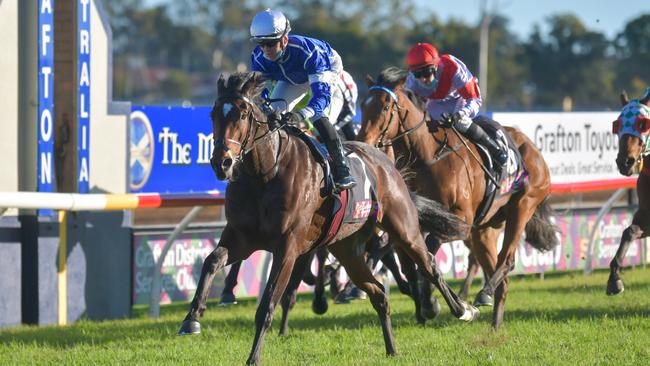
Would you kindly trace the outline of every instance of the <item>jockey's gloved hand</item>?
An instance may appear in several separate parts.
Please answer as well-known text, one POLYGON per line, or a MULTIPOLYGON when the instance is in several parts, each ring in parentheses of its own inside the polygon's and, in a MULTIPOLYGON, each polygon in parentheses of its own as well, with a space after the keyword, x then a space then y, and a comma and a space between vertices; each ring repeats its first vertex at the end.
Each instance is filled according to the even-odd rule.
POLYGON ((300 113, 293 111, 292 111, 285 113, 282 117, 282 124, 285 125, 285 124, 294 126, 298 127, 302 124, 304 123, 304 117, 300 113))
POLYGON ((270 129, 274 130, 280 127, 282 123, 282 119, 283 117, 280 111, 274 110, 270 111, 267 115, 267 121, 269 128, 270 129))
POLYGON ((445 112, 441 114, 440 122, 442 126, 447 127, 452 127, 453 125, 456 121, 454 117, 451 113, 445 112))

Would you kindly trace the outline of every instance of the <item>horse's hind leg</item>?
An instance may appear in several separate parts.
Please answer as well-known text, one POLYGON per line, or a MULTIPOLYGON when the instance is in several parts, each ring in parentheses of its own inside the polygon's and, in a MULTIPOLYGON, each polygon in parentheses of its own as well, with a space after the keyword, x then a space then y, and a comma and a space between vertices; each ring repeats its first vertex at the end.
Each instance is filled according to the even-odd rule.
POLYGON ((328 310, 328 306, 327 299, 325 293, 325 262, 327 258, 329 253, 325 247, 317 249, 316 256, 318 265, 317 274, 315 279, 314 292, 314 298, 312 302, 312 308, 313 312, 319 315, 325 314, 328 310))
POLYGON ((331 251, 338 259, 346 270, 352 282, 367 294, 374 308, 378 314, 382 328, 386 352, 387 355, 394 355, 396 351, 390 315, 389 303, 382 284, 375 279, 367 265, 363 256, 357 255, 355 245, 349 240, 343 240, 329 247, 331 251))
POLYGON ((458 295, 462 300, 466 300, 469 294, 469 290, 474 279, 479 269, 479 265, 478 262, 472 253, 470 251, 468 258, 468 266, 467 273, 460 291, 458 295))
POLYGON ((421 296, 420 291, 419 278, 415 264, 411 258, 400 248, 396 248, 401 266, 401 268, 407 280, 410 287, 410 293, 415 305, 416 320, 418 324, 424 325, 426 321, 421 312, 421 305, 420 300, 421 296))
POLYGON ((405 202, 396 199, 391 202, 390 210, 386 209, 382 224, 387 230, 391 238, 395 239, 395 243, 415 262, 418 268, 423 275, 436 286, 443 296, 454 316, 462 320, 469 321, 475 319, 478 314, 478 310, 471 305, 467 304, 458 297, 444 280, 436 265, 433 255, 428 252, 425 244, 419 229, 418 215, 414 206, 405 204, 405 202))
POLYGON ((236 246, 238 250, 234 251, 229 249, 236 240, 232 231, 227 225, 222 234, 219 244, 215 249, 204 261, 202 268, 201 274, 194 297, 191 304, 190 310, 186 316, 178 332, 179 335, 194 334, 200 333, 200 324, 198 320, 203 314, 206 308, 206 301, 209 294, 212 282, 217 271, 227 265, 241 260, 249 256, 252 251, 250 248, 240 244, 236 246))
POLYGON ((395 251, 391 243, 391 250, 384 255, 381 259, 382 262, 386 267, 392 274, 398 286, 400 292, 405 295, 411 296, 411 292, 409 287, 409 283, 403 278, 398 265, 395 259, 395 251))

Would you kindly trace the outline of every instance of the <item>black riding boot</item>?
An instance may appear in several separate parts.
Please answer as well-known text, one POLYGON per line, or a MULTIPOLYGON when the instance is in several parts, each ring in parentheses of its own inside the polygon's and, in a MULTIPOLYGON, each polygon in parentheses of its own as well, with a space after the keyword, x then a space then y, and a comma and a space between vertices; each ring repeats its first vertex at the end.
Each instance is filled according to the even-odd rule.
POLYGON ((506 164, 508 157, 507 152, 495 141, 476 123, 472 123, 469 127, 465 134, 472 142, 480 144, 487 147, 491 155, 495 161, 498 166, 502 166, 506 164))
POLYGON ((322 117, 314 122, 314 125, 318 131, 325 145, 333 160, 333 173, 336 188, 337 192, 355 187, 356 183, 350 174, 349 168, 345 160, 342 144, 337 133, 327 117, 322 117))

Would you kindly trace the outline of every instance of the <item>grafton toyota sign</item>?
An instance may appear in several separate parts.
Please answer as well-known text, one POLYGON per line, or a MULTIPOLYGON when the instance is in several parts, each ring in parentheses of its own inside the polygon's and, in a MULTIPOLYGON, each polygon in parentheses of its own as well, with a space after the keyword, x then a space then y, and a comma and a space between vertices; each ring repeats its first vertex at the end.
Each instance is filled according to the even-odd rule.
POLYGON ((494 113, 492 118, 504 125, 516 127, 526 134, 542 152, 551 172, 551 180, 553 184, 558 184, 618 180, 622 178, 616 167, 615 160, 618 149, 618 137, 611 132, 612 121, 617 118, 619 112, 572 112, 570 113, 494 113))

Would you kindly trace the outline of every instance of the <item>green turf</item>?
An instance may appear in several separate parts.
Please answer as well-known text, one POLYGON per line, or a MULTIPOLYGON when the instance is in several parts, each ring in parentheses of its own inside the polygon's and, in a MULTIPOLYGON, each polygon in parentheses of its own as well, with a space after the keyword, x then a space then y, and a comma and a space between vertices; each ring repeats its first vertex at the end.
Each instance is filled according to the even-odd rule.
MULTIPOLYGON (((588 278, 579 273, 548 276, 543 280, 533 276, 513 278, 506 308, 505 325, 498 333, 491 329, 491 309, 483 308, 480 318, 469 325, 453 318, 445 306, 440 316, 423 327, 416 324, 411 300, 392 289, 390 302, 398 355, 390 358, 385 356, 383 340, 377 317, 368 300, 347 305, 330 305, 328 313, 320 317, 311 312, 309 296, 302 296, 291 315, 289 335, 282 337, 276 335, 281 312, 277 310, 273 330, 267 335, 261 363, 268 365, 573 365, 644 365, 650 363, 650 269, 632 269, 623 273, 627 291, 616 297, 606 297, 605 292, 606 272, 598 272, 588 278)), ((132 319, 100 322, 80 321, 65 327, 20 327, 0 330, 0 365, 56 364, 77 365, 240 365, 246 361, 253 342, 255 300, 247 300, 236 306, 221 309, 211 302, 202 321, 202 335, 178 337, 176 331, 188 308, 188 303, 163 306, 160 320, 148 320, 146 308, 136 308, 132 319)))

